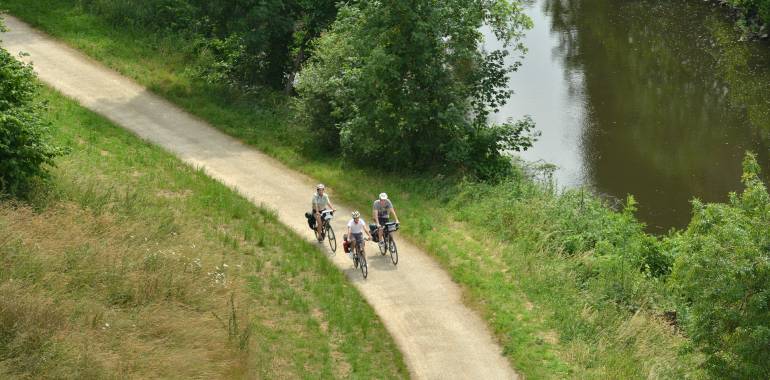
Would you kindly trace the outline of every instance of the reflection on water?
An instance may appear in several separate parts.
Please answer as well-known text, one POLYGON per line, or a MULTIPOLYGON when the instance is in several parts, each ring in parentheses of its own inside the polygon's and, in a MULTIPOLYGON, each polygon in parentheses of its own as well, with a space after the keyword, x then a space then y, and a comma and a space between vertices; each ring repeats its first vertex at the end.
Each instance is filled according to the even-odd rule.
MULTIPOLYGON (((543 134, 532 150, 524 153, 525 158, 531 160, 543 159, 560 167, 557 177, 562 186, 585 185, 618 198, 632 193, 640 203, 639 217, 654 231, 661 232, 673 226, 683 227, 690 218, 689 200, 694 197, 707 201, 724 201, 729 191, 740 190, 740 163, 746 150, 757 152, 766 171, 770 168, 768 157, 770 129, 770 47, 737 42, 730 21, 707 4, 690 0, 646 1, 616 0, 540 0, 533 3, 528 12, 536 24, 525 40, 529 51, 520 70, 512 75, 510 85, 516 92, 507 106, 495 117, 499 120, 531 114, 543 134)), ((487 41, 487 48, 493 48, 496 41, 487 41)))

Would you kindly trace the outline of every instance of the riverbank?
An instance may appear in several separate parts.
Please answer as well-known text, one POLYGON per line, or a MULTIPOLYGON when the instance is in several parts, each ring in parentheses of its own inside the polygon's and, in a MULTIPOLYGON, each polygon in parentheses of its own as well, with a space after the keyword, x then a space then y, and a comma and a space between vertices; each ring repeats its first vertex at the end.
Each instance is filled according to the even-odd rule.
POLYGON ((409 375, 399 351, 370 306, 321 253, 280 224, 273 212, 261 209, 205 175, 49 89, 42 88, 39 100, 48 103, 46 117, 55 127, 54 142, 71 152, 58 160, 49 184, 35 193, 28 204, 0 199, 0 378, 174 378, 269 378, 278 373, 288 377, 338 378, 375 373, 386 378, 404 378, 409 375))
POLYGON ((526 376, 541 378, 580 377, 593 378, 700 377, 701 354, 687 349, 689 341, 661 317, 672 308, 672 301, 665 293, 666 274, 672 262, 659 240, 643 232, 643 226, 633 217, 634 201, 628 201, 623 212, 615 212, 589 193, 578 190, 563 193, 555 192, 548 181, 536 181, 537 172, 520 171, 513 179, 498 185, 475 184, 455 179, 407 177, 372 173, 352 168, 332 157, 303 149, 307 134, 292 122, 291 100, 274 93, 246 94, 201 83, 189 74, 197 58, 178 48, 186 43, 173 36, 161 36, 115 27, 65 2, 47 2, 36 6, 12 1, 7 5, 15 14, 134 79, 219 128, 255 146, 295 168, 329 184, 335 196, 352 204, 369 205, 375 193, 383 190, 391 194, 399 210, 404 235, 423 246, 437 258, 466 290, 467 301, 486 318, 514 366, 526 376))

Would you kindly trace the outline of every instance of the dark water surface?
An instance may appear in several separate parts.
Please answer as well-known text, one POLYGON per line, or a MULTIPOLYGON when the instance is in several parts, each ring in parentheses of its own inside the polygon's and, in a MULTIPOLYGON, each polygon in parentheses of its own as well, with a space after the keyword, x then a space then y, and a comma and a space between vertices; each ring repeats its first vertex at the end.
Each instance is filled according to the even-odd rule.
MULTIPOLYGON (((522 155, 527 160, 544 160, 559 166, 556 176, 560 186, 588 186, 598 192, 621 198, 632 193, 640 204, 638 214, 652 232, 664 232, 671 227, 684 227, 690 218, 689 200, 695 197, 705 201, 726 201, 728 192, 740 190, 741 161, 746 150, 757 152, 765 174, 770 168, 770 44, 738 41, 739 35, 723 11, 699 0, 640 1, 607 0, 536 0, 527 8, 536 25, 524 41, 529 50, 520 70, 512 75, 510 86, 517 92, 496 117, 498 121, 531 114, 543 136, 535 147, 522 155)), ((494 48, 495 42, 489 41, 486 48, 494 48)))

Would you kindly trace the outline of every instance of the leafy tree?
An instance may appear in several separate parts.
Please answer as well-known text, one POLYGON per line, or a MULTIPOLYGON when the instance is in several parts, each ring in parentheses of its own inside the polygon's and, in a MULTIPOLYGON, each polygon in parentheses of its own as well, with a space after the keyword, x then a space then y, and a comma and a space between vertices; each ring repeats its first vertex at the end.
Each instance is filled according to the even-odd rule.
POLYGON ((671 286, 680 301, 678 307, 690 338, 708 355, 708 367, 717 377, 738 378, 770 378, 770 232, 770 198, 759 176, 759 166, 753 154, 747 154, 743 166, 743 182, 746 188, 741 195, 731 193, 727 204, 704 204, 693 201, 693 218, 687 229, 670 240, 671 246, 677 256, 670 281, 671 286))
MULTIPOLYGON (((46 177, 45 165, 52 165, 54 159, 61 151, 47 142, 49 124, 43 120, 41 116, 43 110, 40 104, 34 102, 37 86, 34 73, 30 66, 17 60, 5 50, 0 48, 0 192, 19 196, 23 196, 29 188, 31 177, 46 177)), ((0 22, 0 29, 4 28, 0 22)))
POLYGON ((530 21, 521 11, 519 3, 504 0, 448 1, 437 2, 424 0, 392 1, 364 1, 352 6, 343 6, 329 32, 322 35, 315 43, 314 55, 299 76, 298 91, 301 96, 300 110, 322 146, 333 149, 338 143, 345 158, 391 169, 438 170, 455 170, 486 179, 497 178, 510 171, 510 163, 503 151, 527 149, 533 141, 529 132, 533 126, 530 119, 490 126, 487 121, 490 113, 505 103, 511 94, 507 86, 508 74, 516 69, 519 62, 507 66, 504 59, 511 53, 525 50, 519 40, 524 29, 530 26, 530 21), (505 43, 506 49, 488 52, 478 49, 483 37, 479 29, 485 25, 492 28, 498 38, 505 43))

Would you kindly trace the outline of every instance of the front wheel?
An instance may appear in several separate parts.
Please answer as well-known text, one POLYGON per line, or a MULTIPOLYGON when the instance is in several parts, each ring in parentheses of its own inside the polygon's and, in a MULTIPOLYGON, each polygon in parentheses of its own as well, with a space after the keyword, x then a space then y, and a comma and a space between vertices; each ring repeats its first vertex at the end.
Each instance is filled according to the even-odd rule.
POLYGON ((336 237, 332 227, 328 224, 326 226, 326 233, 328 240, 329 245, 332 252, 336 252, 337 243, 336 242, 336 237))
POLYGON ((364 255, 363 254, 359 254, 359 266, 364 279, 366 279, 368 275, 368 267, 366 259, 364 255))
POLYGON ((392 236, 389 236, 389 242, 388 246, 390 253, 391 259, 394 265, 397 265, 398 261, 398 253, 396 243, 392 236))

